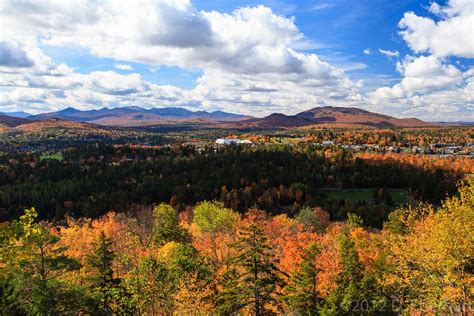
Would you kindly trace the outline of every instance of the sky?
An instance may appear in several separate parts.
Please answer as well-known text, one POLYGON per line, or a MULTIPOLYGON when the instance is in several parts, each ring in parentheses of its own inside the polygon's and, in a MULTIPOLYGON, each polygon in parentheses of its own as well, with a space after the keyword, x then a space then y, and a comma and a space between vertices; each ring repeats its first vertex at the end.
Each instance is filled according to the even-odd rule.
POLYGON ((192 110, 221 111, 258 116, 264 116, 275 112, 293 114, 318 106, 350 106, 400 117, 415 117, 430 121, 474 121, 474 0, 431 1, 393 0, 258 0, 155 0, 121 1, 116 0, 26 1, 0 0, 0 112, 25 111, 33 114, 60 110, 69 107, 85 110, 106 107, 142 106, 146 108, 176 106, 192 110))

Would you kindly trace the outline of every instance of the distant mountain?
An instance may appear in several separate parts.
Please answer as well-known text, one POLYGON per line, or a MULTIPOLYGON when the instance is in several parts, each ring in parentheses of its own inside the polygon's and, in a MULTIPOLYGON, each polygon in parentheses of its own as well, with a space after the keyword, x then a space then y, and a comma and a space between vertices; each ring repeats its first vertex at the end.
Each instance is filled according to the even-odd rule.
POLYGON ((32 114, 21 111, 16 111, 18 112, 0 112, 0 115, 5 115, 13 117, 23 118, 27 118, 28 117, 32 114))
POLYGON ((126 113, 121 115, 115 116, 106 116, 89 122, 99 125, 131 127, 136 126, 148 126, 166 124, 170 124, 176 121, 180 120, 180 118, 168 117, 161 116, 149 113, 135 112, 130 113, 126 113))
POLYGON ((2 125, 6 127, 13 128, 19 125, 25 124, 33 122, 32 120, 24 118, 17 117, 6 115, 0 114, 0 125, 2 125))
POLYGON ((40 120, 55 118, 65 120, 83 122, 87 122, 101 119, 107 117, 116 117, 127 114, 140 111, 127 108, 113 108, 115 109, 104 108, 97 110, 89 110, 83 111, 70 107, 61 110, 56 112, 51 112, 36 115, 28 117, 33 119, 40 120))
POLYGON ((308 126, 320 124, 361 125, 380 127, 411 127, 432 126, 437 124, 425 122, 415 118, 397 118, 386 115, 371 112, 357 108, 345 107, 337 107, 328 106, 324 107, 318 107, 290 116, 277 113, 272 114, 263 118, 245 120, 229 125, 235 127, 282 128, 308 126))
POLYGON ((79 122, 86 122, 105 125, 128 126, 138 126, 160 124, 164 122, 193 120, 200 119, 207 121, 222 121, 231 122, 251 118, 247 116, 219 111, 212 112, 200 111, 195 112, 180 108, 174 107, 146 109, 136 106, 131 107, 113 108, 104 108, 97 110, 89 110, 83 111, 70 107, 59 111, 30 116, 31 119, 41 120, 53 118, 79 122))
POLYGON ((357 124, 382 127, 383 126, 409 127, 420 126, 429 126, 434 124, 425 122, 415 118, 397 118, 382 114, 367 111, 359 108, 347 107, 337 107, 327 106, 325 107, 318 107, 296 114, 297 117, 302 117, 310 119, 318 123, 354 124, 357 124))

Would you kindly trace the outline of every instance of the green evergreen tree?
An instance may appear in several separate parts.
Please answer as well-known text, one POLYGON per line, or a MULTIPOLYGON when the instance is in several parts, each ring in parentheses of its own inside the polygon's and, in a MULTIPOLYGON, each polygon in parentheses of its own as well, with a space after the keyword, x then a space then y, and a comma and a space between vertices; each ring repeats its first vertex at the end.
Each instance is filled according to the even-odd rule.
POLYGON ((363 277, 363 266, 359 261, 357 252, 354 241, 350 238, 348 230, 342 234, 339 244, 341 260, 344 268, 337 278, 337 288, 335 292, 331 294, 327 301, 323 310, 323 314, 327 314, 329 315, 350 313, 354 312, 354 308, 358 301, 365 299, 361 286, 363 277))
POLYGON ((279 309, 281 305, 281 296, 280 289, 284 287, 284 282, 281 276, 282 272, 275 266, 275 257, 265 235, 263 228, 263 222, 260 216, 252 214, 248 222, 240 229, 238 242, 234 246, 239 254, 231 260, 232 269, 227 274, 222 284, 223 290, 218 294, 217 301, 217 312, 227 314, 235 312, 245 308, 251 310, 253 314, 259 316, 272 312, 272 307, 279 309))
POLYGON ((90 285, 98 301, 100 313, 110 314, 111 313, 121 313, 128 309, 127 293, 121 285, 121 280, 114 277, 114 274, 112 265, 115 257, 115 253, 112 248, 112 241, 102 231, 92 253, 87 258, 87 263, 95 272, 90 278, 90 285))
POLYGON ((321 299, 318 297, 317 284, 316 278, 319 270, 316 264, 316 259, 320 252, 320 248, 316 242, 309 245, 305 250, 302 256, 303 260, 298 270, 294 272, 290 278, 289 283, 286 289, 288 294, 288 300, 290 308, 296 313, 306 315, 317 315, 321 299))
POLYGON ((363 219, 358 215, 354 213, 348 213, 347 216, 347 222, 350 227, 354 228, 363 226, 363 219))
POLYGON ((341 260, 344 268, 337 278, 337 290, 329 296, 321 310, 321 314, 325 315, 354 314, 376 314, 381 311, 385 313, 390 313, 390 306, 388 296, 384 294, 383 289, 377 282, 377 278, 382 278, 382 274, 383 268, 379 265, 383 265, 383 258, 376 262, 377 266, 375 273, 368 273, 360 262, 355 244, 350 235, 347 229, 342 235, 339 243, 341 260))
POLYGON ((223 276, 219 281, 220 285, 222 289, 217 295, 215 299, 216 306, 215 309, 218 314, 228 315, 232 315, 236 313, 241 309, 246 306, 246 302, 247 294, 242 292, 239 285, 240 277, 235 269, 229 269, 223 276))

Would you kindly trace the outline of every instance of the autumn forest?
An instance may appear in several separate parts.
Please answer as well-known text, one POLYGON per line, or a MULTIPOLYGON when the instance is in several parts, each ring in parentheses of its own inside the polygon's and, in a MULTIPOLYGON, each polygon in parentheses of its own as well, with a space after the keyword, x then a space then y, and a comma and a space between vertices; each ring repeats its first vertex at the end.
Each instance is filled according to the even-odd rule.
POLYGON ((474 183, 472 177, 472 159, 460 157, 438 157, 408 154, 356 153, 336 147, 322 147, 305 141, 299 144, 271 144, 252 146, 197 147, 184 145, 156 146, 91 145, 67 148, 59 155, 16 151, 0 156, 0 214, 4 222, 0 230, 0 288, 2 315, 56 315, 60 314, 121 315, 268 315, 279 314, 312 315, 427 313, 468 314, 472 313, 474 260, 474 183))
POLYGON ((356 315, 445 316, 474 316, 474 0, 0 0, 0 316, 351 316, 356 315))

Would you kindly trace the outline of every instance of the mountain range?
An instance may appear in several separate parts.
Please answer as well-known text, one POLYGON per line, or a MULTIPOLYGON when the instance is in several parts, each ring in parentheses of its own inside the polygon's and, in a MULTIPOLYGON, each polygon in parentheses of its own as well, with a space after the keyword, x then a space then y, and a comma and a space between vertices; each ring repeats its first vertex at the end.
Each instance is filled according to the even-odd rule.
POLYGON ((200 111, 193 112, 183 108, 172 107, 145 109, 134 105, 133 107, 111 108, 104 108, 97 110, 91 110, 81 111, 71 107, 55 112, 45 113, 28 117, 34 120, 41 120, 53 118, 79 122, 84 122, 101 125, 116 126, 137 126, 156 125, 177 122, 183 122, 193 120, 200 122, 219 122, 217 121, 229 122, 250 118, 247 116, 219 111, 212 112, 200 111))
POLYGON ((190 111, 186 109, 175 107, 145 109, 140 107, 111 108, 104 108, 97 110, 87 110, 83 111, 70 107, 59 111, 21 117, 13 114, 7 115, 0 114, 0 124, 4 128, 15 128, 21 125, 21 130, 28 130, 27 124, 36 124, 43 122, 40 126, 53 126, 57 123, 63 127, 76 127, 80 125, 84 128, 88 126, 110 126, 125 127, 152 126, 170 124, 182 124, 191 123, 209 127, 234 128, 288 128, 318 125, 359 125, 375 127, 415 127, 432 126, 438 124, 421 121, 415 118, 397 118, 352 107, 334 107, 330 106, 318 107, 292 115, 287 115, 279 113, 275 113, 262 118, 247 116, 219 111, 212 112, 200 111, 190 111), (82 125, 72 123, 84 123, 82 125))

